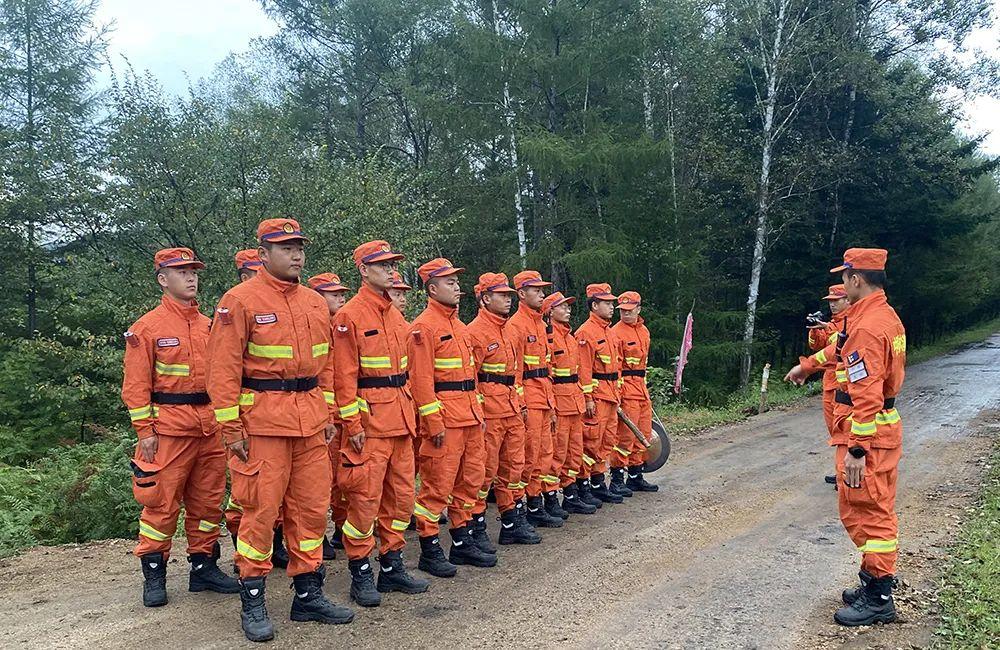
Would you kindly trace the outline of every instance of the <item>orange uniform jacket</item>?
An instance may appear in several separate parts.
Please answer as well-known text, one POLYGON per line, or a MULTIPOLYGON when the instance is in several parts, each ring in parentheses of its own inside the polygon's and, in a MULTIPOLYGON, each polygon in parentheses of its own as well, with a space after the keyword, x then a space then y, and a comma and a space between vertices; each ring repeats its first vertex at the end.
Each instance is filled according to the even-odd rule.
MULTIPOLYGON (((819 351, 836 342, 839 334, 843 326, 844 312, 843 311, 832 316, 831 322, 825 328, 811 329, 808 330, 808 341, 809 349, 813 351, 819 351)), ((837 375, 834 369, 828 369, 824 372, 823 383, 823 390, 826 391, 838 389, 837 375)))
POLYGON ((554 395, 551 381, 547 378, 551 356, 547 341, 546 325, 542 319, 541 313, 529 308, 523 304, 519 304, 518 309, 504 327, 504 331, 514 343, 516 356, 519 360, 521 372, 515 377, 518 393, 522 395, 522 401, 527 408, 546 410, 554 408, 554 395), (527 373, 543 372, 543 377, 524 378, 527 373))
POLYGON ((416 434, 416 425, 412 398, 407 381, 388 387, 359 387, 359 382, 367 378, 404 377, 408 367, 406 345, 407 323, 401 314, 384 294, 378 294, 366 284, 359 290, 334 317, 334 355, 337 371, 334 381, 339 415, 343 421, 344 436, 352 437, 363 430, 370 437, 390 437, 416 434))
POLYGON ((334 403, 329 311, 323 298, 316 292, 298 283, 278 280, 262 267, 255 277, 230 289, 219 302, 209 341, 208 391, 227 444, 251 435, 264 436, 307 437, 323 431, 326 424, 333 421, 334 403), (267 390, 257 391, 242 387, 243 377, 255 379, 307 381, 316 377, 318 386, 304 391, 267 390))
POLYGON ((647 387, 645 373, 647 366, 650 343, 650 334, 640 316, 637 323, 633 325, 620 321, 611 328, 611 332, 619 342, 622 360, 622 372, 621 399, 626 400, 633 400, 650 401, 650 395, 647 387))
POLYGON ((552 359, 553 388, 556 412, 560 415, 577 415, 585 412, 585 402, 580 384, 579 371, 581 346, 573 335, 568 325, 553 321, 551 325, 552 359))
POLYGON ((484 309, 480 309, 479 314, 468 326, 466 330, 472 344, 478 378, 477 390, 483 398, 484 416, 493 420, 520 414, 521 403, 517 393, 515 378, 518 374, 520 366, 515 343, 512 339, 508 330, 503 329, 507 320, 484 309), (491 375, 501 375, 509 378, 509 385, 497 382, 483 382, 482 377, 483 373, 491 375))
POLYGON ((593 399, 611 402, 619 402, 617 379, 596 379, 593 374, 617 375, 619 371, 619 348, 614 334, 610 328, 610 323, 591 313, 587 320, 577 330, 575 335, 580 346, 580 383, 585 394, 593 399))
POLYGON ((206 384, 206 351, 209 335, 210 320, 198 311, 198 304, 184 305, 164 294, 161 304, 140 318, 125 335, 124 375, 122 397, 129 411, 130 418, 139 438, 143 439, 155 434, 175 436, 198 436, 213 434, 216 428, 209 405, 157 405, 152 393, 204 393, 206 384))
POLYGON ((466 331, 466 326, 457 318, 457 310, 434 300, 428 300, 428 307, 411 323, 408 341, 408 353, 411 360, 411 388, 420 419, 420 430, 423 436, 435 435, 449 428, 465 427, 485 422, 475 389, 476 371, 472 342, 466 331))

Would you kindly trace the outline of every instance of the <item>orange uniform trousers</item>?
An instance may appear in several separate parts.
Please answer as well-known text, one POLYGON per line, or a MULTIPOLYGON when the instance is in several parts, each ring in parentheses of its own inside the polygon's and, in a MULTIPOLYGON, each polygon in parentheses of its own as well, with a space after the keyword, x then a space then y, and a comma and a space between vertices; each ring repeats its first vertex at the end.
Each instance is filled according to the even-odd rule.
MULTIPOLYGON (((646 449, 627 426, 616 415, 617 425, 617 440, 612 450, 611 465, 616 468, 625 468, 642 466, 646 457, 646 449)), ((622 401, 621 407, 626 416, 636 425, 646 438, 650 441, 652 434, 652 411, 651 402, 645 399, 639 400, 626 399, 622 401)))
POLYGON ((423 438, 420 449, 421 483, 414 506, 418 532, 421 537, 437 535, 440 529, 439 524, 440 514, 447 506, 450 529, 462 528, 469 523, 478 500, 478 495, 484 483, 485 469, 485 451, 484 434, 480 423, 461 427, 446 427, 442 447, 435 447, 429 438, 423 438))
POLYGON ((832 438, 835 434, 835 400, 836 388, 824 390, 822 395, 823 403, 824 420, 828 431, 832 438))
POLYGON ((336 528, 340 528, 347 519, 347 500, 339 481, 339 471, 341 455, 340 449, 341 432, 339 426, 337 433, 328 446, 328 451, 331 467, 331 482, 330 503, 331 519, 334 523, 336 528))
POLYGON ((349 560, 368 558, 375 547, 374 534, 377 521, 380 554, 405 547, 404 532, 409 524, 414 502, 414 462, 412 436, 408 433, 389 437, 366 437, 361 454, 353 449, 346 434, 341 441, 341 465, 338 469, 338 482, 347 500, 346 518, 342 526, 343 542, 349 560))
MULTIPOLYGON (((138 556, 161 551, 168 558, 172 539, 176 530, 182 502, 185 509, 184 524, 189 554, 211 554, 220 532, 222 498, 225 492, 225 456, 219 434, 208 436, 158 436, 158 446, 153 465, 157 470, 144 472, 151 475, 133 478, 133 490, 136 500, 143 506, 139 523, 139 541, 133 553, 138 556)), ((142 459, 137 446, 135 458, 142 459)))
POLYGON ((485 475, 483 485, 477 496, 477 504, 472 513, 479 515, 487 510, 486 499, 489 489, 493 486, 499 512, 506 512, 514 508, 516 503, 523 498, 525 485, 520 484, 524 466, 524 451, 526 430, 523 419, 519 414, 500 418, 486 418, 486 429, 484 442, 485 452, 485 475))
POLYGON ((553 444, 552 416, 555 412, 550 409, 537 409, 528 407, 527 412, 524 465, 520 481, 526 485, 526 492, 529 497, 538 497, 543 491, 555 488, 549 486, 549 480, 557 483, 558 479, 549 474, 552 464, 554 450, 553 444), (543 476, 545 481, 543 486, 543 476))
POLYGON ((888 449, 872 448, 867 451, 865 472, 860 488, 850 488, 843 482, 844 460, 848 445, 838 445, 837 477, 840 482, 838 493, 838 502, 841 521, 858 550, 863 553, 861 568, 876 578, 895 574, 898 540, 898 520, 895 510, 895 503, 899 461, 902 455, 902 447, 888 449))
POLYGON ((617 440, 617 403, 603 400, 595 400, 595 418, 589 421, 585 416, 583 428, 584 458, 585 463, 584 472, 587 477, 605 472, 607 468, 607 461, 617 440))
POLYGON ((560 486, 564 488, 574 483, 582 470, 584 449, 583 436, 583 414, 571 414, 567 415, 557 415, 556 438, 556 449, 554 456, 552 473, 560 479, 560 486))
POLYGON ((274 529, 280 508, 284 508, 283 532, 289 556, 287 575, 293 576, 317 571, 322 563, 322 541, 325 531, 331 479, 330 465, 324 433, 317 433, 308 437, 248 435, 248 461, 244 462, 232 455, 229 460, 233 496, 244 509, 238 535, 236 561, 240 576, 245 578, 267 575, 272 567, 271 559, 274 529))

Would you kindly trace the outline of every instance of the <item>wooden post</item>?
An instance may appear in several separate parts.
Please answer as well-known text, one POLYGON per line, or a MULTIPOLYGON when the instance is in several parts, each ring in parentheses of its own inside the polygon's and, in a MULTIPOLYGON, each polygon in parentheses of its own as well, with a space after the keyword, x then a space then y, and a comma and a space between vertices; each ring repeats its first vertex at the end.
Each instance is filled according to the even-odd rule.
POLYGON ((767 409, 767 400, 768 384, 770 368, 770 363, 766 363, 763 368, 762 373, 760 391, 760 398, 758 410, 758 414, 764 413, 767 409))

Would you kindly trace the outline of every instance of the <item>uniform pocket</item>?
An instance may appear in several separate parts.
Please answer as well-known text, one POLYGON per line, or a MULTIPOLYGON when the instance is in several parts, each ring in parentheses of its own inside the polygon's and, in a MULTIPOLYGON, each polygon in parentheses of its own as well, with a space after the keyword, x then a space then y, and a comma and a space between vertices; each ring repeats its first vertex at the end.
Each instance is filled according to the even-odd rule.
POLYGON ((244 506, 254 506, 258 505, 259 477, 263 463, 261 460, 245 462, 234 456, 230 456, 228 463, 231 479, 231 493, 236 502, 244 506))
POLYGON ((341 449, 339 455, 340 465, 336 471, 338 485, 344 492, 360 492, 364 490, 367 484, 370 470, 367 454, 363 451, 359 453, 346 441, 347 446, 341 449))
POLYGON ((446 447, 444 443, 439 447, 435 446, 433 442, 429 437, 426 437, 421 440, 419 451, 420 458, 441 458, 446 452, 446 447))
POLYGON ((140 459, 132 459, 130 465, 133 474, 132 483, 134 497, 140 505, 154 509, 163 507, 164 503, 163 489, 160 480, 159 472, 161 468, 158 464, 146 462, 140 459))

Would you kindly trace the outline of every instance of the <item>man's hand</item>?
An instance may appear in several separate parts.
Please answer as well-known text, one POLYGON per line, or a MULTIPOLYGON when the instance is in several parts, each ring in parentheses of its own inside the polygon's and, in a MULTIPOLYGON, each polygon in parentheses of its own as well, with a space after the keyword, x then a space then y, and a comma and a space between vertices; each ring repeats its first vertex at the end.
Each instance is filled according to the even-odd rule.
POLYGON ((524 423, 527 424, 528 418, 528 411, 526 407, 521 408, 521 416, 524 423))
POLYGON ((335 437, 337 433, 337 426, 332 423, 328 423, 325 428, 325 440, 328 445, 332 442, 335 437))
POLYGON ((859 488, 864 477, 864 473, 866 466, 866 457, 856 458, 847 452, 844 463, 844 471, 846 484, 852 488, 859 488))
POLYGON ((362 453, 365 441, 365 433, 363 429, 359 433, 349 438, 349 441, 353 449, 358 453, 362 453))
POLYGON ((800 386, 803 385, 808 378, 806 371, 802 368, 801 364, 796 364, 786 375, 784 379, 786 382, 790 382, 800 386))
POLYGON ((551 432, 555 433, 557 426, 557 417, 554 410, 550 417, 550 422, 551 432))
POLYGON ((139 440, 139 446, 142 459, 146 462, 153 462, 158 449, 158 435, 153 435, 139 440))
POLYGON ((820 329, 828 327, 830 323, 822 321, 816 321, 815 323, 807 326, 807 329, 820 329))
POLYGON ((430 437, 432 443, 436 448, 440 448, 444 444, 445 436, 445 431, 441 431, 440 433, 434 434, 430 437))
POLYGON ((588 399, 585 404, 587 418, 590 419, 594 418, 596 413, 596 407, 594 401, 588 399))
POLYGON ((241 439, 228 445, 228 451, 245 463, 248 461, 248 443, 247 439, 241 439))

